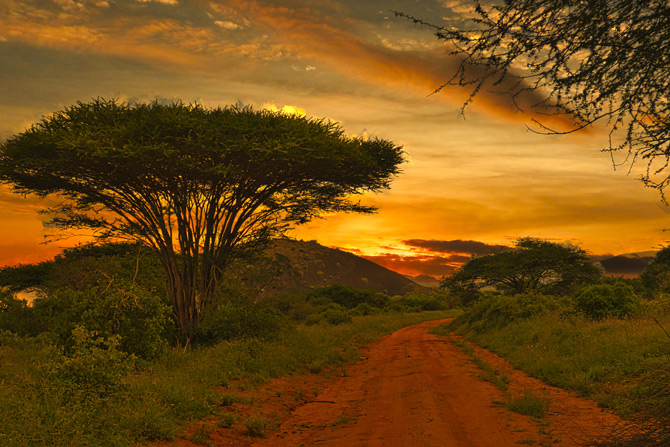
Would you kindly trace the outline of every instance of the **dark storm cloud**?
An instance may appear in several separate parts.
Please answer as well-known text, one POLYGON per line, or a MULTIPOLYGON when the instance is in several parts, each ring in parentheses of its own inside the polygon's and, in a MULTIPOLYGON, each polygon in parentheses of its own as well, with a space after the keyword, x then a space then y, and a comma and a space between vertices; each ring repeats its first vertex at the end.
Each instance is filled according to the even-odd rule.
POLYGON ((498 253, 511 249, 508 246, 487 244, 482 242, 470 240, 450 240, 448 241, 438 240, 410 239, 402 241, 407 245, 425 249, 433 252, 446 253, 464 253, 474 255, 484 255, 498 253))

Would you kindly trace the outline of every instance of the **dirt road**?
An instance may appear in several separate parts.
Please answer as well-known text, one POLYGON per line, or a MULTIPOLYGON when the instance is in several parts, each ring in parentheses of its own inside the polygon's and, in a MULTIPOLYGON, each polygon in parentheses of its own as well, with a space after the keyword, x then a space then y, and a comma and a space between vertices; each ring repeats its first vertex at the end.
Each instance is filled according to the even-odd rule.
POLYGON ((531 388, 549 394, 552 401, 549 417, 537 422, 493 402, 505 400, 505 393, 478 378, 479 371, 454 343, 427 332, 441 321, 432 321, 402 329, 374 344, 367 353, 366 358, 349 368, 345 376, 336 378, 326 384, 314 401, 298 407, 276 432, 271 432, 268 438, 257 441, 252 445, 261 447, 304 446, 352 446, 517 447, 521 444, 568 446, 578 445, 575 439, 616 421, 615 417, 598 409, 594 403, 576 397, 571 393, 547 386, 512 369, 495 356, 485 351, 478 351, 477 356, 484 357, 497 368, 504 368, 512 379, 511 390, 531 388))

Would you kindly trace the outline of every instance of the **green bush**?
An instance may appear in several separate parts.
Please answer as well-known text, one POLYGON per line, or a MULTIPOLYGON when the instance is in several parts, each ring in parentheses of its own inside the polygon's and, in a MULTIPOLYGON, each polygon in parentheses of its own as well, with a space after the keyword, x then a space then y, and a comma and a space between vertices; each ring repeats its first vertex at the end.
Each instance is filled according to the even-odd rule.
POLYGON ((656 298, 660 294, 670 289, 670 247, 665 247, 656 253, 655 257, 644 269, 638 278, 644 287, 644 295, 650 299, 656 298))
POLYGON ((376 308, 383 309, 390 303, 390 298, 385 294, 368 290, 358 290, 347 286, 335 284, 327 286, 311 291, 308 295, 307 300, 317 306, 321 306, 331 302, 338 304, 348 309, 353 309, 358 305, 364 303, 376 308))
POLYGON ((251 302, 228 302, 206 312, 196 332, 195 341, 206 344, 212 344, 224 340, 243 338, 250 338, 269 339, 276 335, 288 323, 286 318, 278 309, 271 307, 263 307, 251 302))
POLYGON ((323 317, 322 314, 316 313, 308 316, 303 322, 304 324, 309 326, 316 325, 323 321, 323 317))
POLYGON ((338 325, 346 323, 352 322, 352 318, 350 314, 346 310, 342 310, 331 308, 325 310, 322 314, 323 320, 332 325, 338 325))
POLYGON ((108 287, 97 286, 82 292, 70 289, 59 289, 50 296, 34 300, 33 311, 40 330, 50 333, 57 344, 69 351, 74 346, 73 328, 81 326, 104 337, 120 336, 119 350, 148 359, 158 356, 167 346, 167 339, 174 329, 171 317, 171 308, 160 298, 150 293, 146 289, 126 281, 115 281, 108 287))
POLYGON ((27 306, 27 301, 16 298, 10 291, 0 291, 0 330, 9 331, 22 336, 31 335, 36 335, 36 327, 31 309, 27 306))
POLYGON ((526 293, 515 295, 486 295, 453 321, 452 327, 457 327, 467 323, 470 329, 477 331, 485 330, 490 328, 503 327, 516 320, 526 319, 549 312, 561 307, 561 303, 554 297, 547 296, 537 293, 526 293))
POLYGON ((612 284, 600 284, 591 286, 583 290, 575 299, 575 308, 589 319, 598 320, 609 317, 623 317, 635 315, 641 310, 641 300, 635 293, 631 286, 623 282, 617 282, 612 284))
POLYGON ((445 310, 448 306, 448 296, 444 293, 435 293, 431 294, 417 293, 413 293, 404 296, 394 297, 392 301, 394 304, 398 304, 408 309, 411 309, 415 311, 432 310, 445 310))
POLYGON ((261 306, 271 308, 277 309, 290 319, 297 322, 303 322, 311 315, 316 313, 317 311, 316 307, 311 303, 307 302, 305 296, 293 295, 274 295, 263 299, 260 303, 261 306))
POLYGON ((0 268, 0 287, 6 287, 12 292, 19 292, 25 290, 38 290, 46 295, 63 288, 84 291, 99 285, 100 280, 106 283, 110 278, 119 278, 130 279, 157 296, 167 296, 164 270, 156 253, 144 247, 131 243, 108 243, 106 244, 87 244, 65 249, 53 259, 36 264, 17 265, 0 268))
POLYGON ((365 303, 361 303, 355 307, 350 311, 351 314, 356 315, 360 315, 364 316, 373 315, 379 313, 380 311, 379 309, 369 305, 369 304, 365 303))
POLYGON ((103 396, 119 391, 123 385, 121 381, 132 369, 132 356, 119 350, 120 336, 102 337, 94 331, 89 331, 80 325, 72 330, 72 345, 69 354, 65 355, 55 349, 53 355, 43 368, 48 380, 64 385, 68 388, 90 392, 103 396))

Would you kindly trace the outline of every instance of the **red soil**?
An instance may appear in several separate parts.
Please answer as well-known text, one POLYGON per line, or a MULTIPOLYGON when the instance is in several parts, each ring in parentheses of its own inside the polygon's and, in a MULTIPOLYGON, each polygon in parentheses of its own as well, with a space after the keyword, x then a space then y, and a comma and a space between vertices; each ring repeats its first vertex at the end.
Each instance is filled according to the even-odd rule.
MULTIPOLYGON (((363 360, 349 367, 343 375, 327 380, 322 375, 279 379, 257 392, 253 407, 238 405, 235 411, 248 414, 257 413, 282 419, 282 425, 263 439, 248 437, 239 423, 231 429, 216 429, 209 439, 214 446, 257 446, 261 447, 306 446, 354 446, 517 447, 521 444, 575 446, 588 437, 601 434, 608 427, 619 422, 618 418, 598 408, 594 402, 579 398, 574 393, 546 385, 512 368, 503 360, 485 350, 477 349, 475 354, 511 378, 509 392, 518 393, 530 388, 537 394, 550 396, 551 401, 549 413, 543 420, 537 421, 509 410, 496 402, 505 401, 505 393, 478 378, 480 372, 469 358, 453 343, 454 337, 446 338, 428 334, 428 330, 445 321, 431 321, 399 330, 369 347, 363 360)), ((181 439, 171 445, 194 445, 181 439)))

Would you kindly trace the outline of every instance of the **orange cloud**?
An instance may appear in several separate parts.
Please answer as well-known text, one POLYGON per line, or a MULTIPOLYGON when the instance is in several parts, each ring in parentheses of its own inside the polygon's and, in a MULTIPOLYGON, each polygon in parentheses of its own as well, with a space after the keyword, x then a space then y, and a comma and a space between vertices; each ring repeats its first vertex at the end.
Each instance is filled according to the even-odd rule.
POLYGON ((404 275, 414 276, 421 275, 427 275, 439 279, 452 273, 468 260, 468 258, 457 258, 442 256, 403 256, 392 254, 383 254, 374 256, 364 255, 360 256, 388 269, 404 275))
MULTIPOLYGON (((251 23, 260 23, 267 29, 274 30, 274 37, 298 57, 320 61, 348 76, 373 84, 395 89, 410 89, 419 94, 427 95, 442 85, 453 75, 460 63, 460 58, 448 54, 448 47, 442 47, 440 51, 424 52, 395 50, 386 46, 370 43, 338 27, 325 22, 319 15, 308 9, 294 9, 276 6, 269 6, 253 1, 230 0, 238 9, 252 16, 251 23)), ((513 101, 509 95, 493 93, 485 89, 478 95, 479 103, 489 113, 505 119, 519 120, 518 107, 529 112, 530 117, 563 130, 571 128, 571 121, 565 117, 540 115, 533 112, 532 106, 543 101, 539 95, 528 92, 513 101)), ((457 104, 464 104, 470 92, 464 88, 453 87, 442 89, 439 96, 457 104)), ((514 87, 514 82, 510 81, 497 86, 496 91, 514 87)), ((477 75, 476 71, 472 70, 471 75, 477 75)), ((552 112, 546 109, 542 112, 552 112)), ((523 119, 529 119, 527 114, 523 119)))

